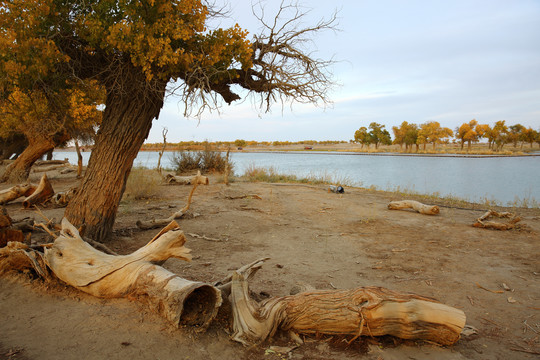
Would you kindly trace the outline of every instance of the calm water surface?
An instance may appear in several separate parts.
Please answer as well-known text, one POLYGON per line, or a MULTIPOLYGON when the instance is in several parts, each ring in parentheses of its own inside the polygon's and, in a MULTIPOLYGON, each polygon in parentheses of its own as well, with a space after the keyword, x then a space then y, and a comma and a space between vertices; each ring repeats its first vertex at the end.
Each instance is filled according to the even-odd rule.
MULTIPOLYGON (((279 173, 292 174, 302 177, 313 175, 318 176, 328 175, 337 180, 346 180, 348 184, 365 187, 374 186, 382 190, 408 190, 428 194, 450 195, 476 202, 492 200, 505 204, 524 199, 540 201, 540 156, 518 157, 494 157, 476 158, 444 156, 440 157, 410 156, 385 156, 336 153, 313 153, 299 152, 277 153, 230 153, 234 164, 234 173, 241 175, 251 164, 260 167, 274 167, 279 173)), ((134 163, 135 166, 151 168, 157 166, 158 152, 140 152, 134 163)), ((76 163, 76 153, 70 152, 55 151, 54 159, 68 158, 71 163, 76 163)), ((163 167, 172 167, 172 153, 165 153, 162 160, 163 167)), ((90 153, 86 152, 83 156, 86 165, 90 153)))

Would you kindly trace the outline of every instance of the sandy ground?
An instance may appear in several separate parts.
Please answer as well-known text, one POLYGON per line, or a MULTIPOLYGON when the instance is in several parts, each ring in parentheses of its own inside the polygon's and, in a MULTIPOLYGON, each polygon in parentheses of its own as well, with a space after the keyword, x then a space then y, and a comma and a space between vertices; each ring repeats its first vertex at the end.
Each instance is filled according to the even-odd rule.
MULTIPOLYGON (((235 182, 228 187, 212 179, 211 185, 198 187, 191 210, 202 216, 179 221, 184 231, 220 240, 210 241, 188 236, 187 247, 192 249, 194 260, 190 263, 174 259, 168 260, 164 266, 185 278, 210 282, 220 279, 232 270, 261 257, 271 257, 251 282, 253 292, 277 296, 286 295, 297 283, 305 283, 321 289, 379 286, 428 296, 463 310, 467 316, 467 323, 478 329, 478 334, 461 340, 453 346, 443 347, 423 342, 406 341, 388 337, 377 338, 363 337, 349 346, 333 338, 307 339, 306 344, 286 353, 276 352, 271 346, 290 346, 288 339, 280 335, 260 345, 247 348, 229 339, 229 330, 216 321, 205 334, 195 334, 189 329, 176 329, 152 311, 137 303, 124 299, 105 300, 92 297, 67 286, 46 286, 40 281, 21 276, 0 279, 0 359, 278 359, 535 359, 540 351, 540 209, 508 209, 518 212, 527 228, 519 230, 499 231, 472 228, 471 224, 487 209, 478 204, 458 208, 441 206, 440 216, 428 216, 409 211, 391 211, 386 208, 389 201, 402 199, 393 194, 350 188, 343 194, 329 193, 324 186, 235 182), (247 194, 258 194, 261 199, 229 199, 247 194), (511 290, 500 293, 504 282, 511 290)), ((159 230, 139 231, 135 225, 136 220, 167 217, 184 205, 191 188, 182 186, 159 186, 159 196, 153 199, 123 202, 120 207, 113 237, 106 245, 122 254, 134 251, 152 238, 159 230)), ((20 201, 5 206, 12 218, 39 217, 35 212, 22 209, 20 201)), ((69 188, 73 181, 54 176, 52 182, 56 192, 69 188)), ((45 209, 44 214, 50 218, 61 219, 64 209, 45 209)))

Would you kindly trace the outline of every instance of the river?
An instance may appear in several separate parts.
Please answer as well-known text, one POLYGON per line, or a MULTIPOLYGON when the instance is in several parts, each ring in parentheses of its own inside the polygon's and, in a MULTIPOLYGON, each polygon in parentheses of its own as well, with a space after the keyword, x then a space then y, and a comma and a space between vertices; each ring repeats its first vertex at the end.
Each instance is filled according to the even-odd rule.
MULTIPOLYGON (((249 166, 272 167, 280 173, 293 174, 299 177, 316 176, 328 176, 338 181, 343 180, 349 185, 393 191, 397 190, 442 196, 450 196, 474 202, 494 201, 503 205, 533 205, 540 200, 540 156, 504 157, 425 156, 405 156, 397 154, 372 155, 348 153, 278 152, 253 153, 249 152, 231 152, 235 175, 242 175, 249 166)), ((158 152, 140 152, 133 165, 149 168, 157 166, 158 152)), ((54 159, 68 158, 71 163, 76 164, 76 152, 54 151, 54 159)), ((172 167, 171 160, 173 153, 165 153, 162 160, 163 168, 172 167)), ((87 164, 90 153, 86 151, 83 155, 84 164, 87 164)))

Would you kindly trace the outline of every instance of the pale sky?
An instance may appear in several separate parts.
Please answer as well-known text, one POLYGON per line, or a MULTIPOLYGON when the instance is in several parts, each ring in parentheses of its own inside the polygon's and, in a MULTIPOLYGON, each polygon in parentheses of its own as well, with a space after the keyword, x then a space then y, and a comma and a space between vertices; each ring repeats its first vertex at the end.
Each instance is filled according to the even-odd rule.
MULTIPOLYGON (((276 104, 270 113, 261 112, 249 99, 240 104, 224 105, 219 113, 205 113, 200 119, 183 117, 183 107, 173 98, 168 99, 158 119, 154 123, 147 142, 162 142, 162 127, 168 127, 167 142, 192 141, 232 141, 236 139, 264 141, 348 140, 353 138, 355 130, 374 121, 385 125, 388 130, 404 121, 419 124, 434 120, 452 129, 474 118, 480 123, 492 124, 499 120, 506 120, 507 124, 519 123, 540 130, 540 0, 407 0, 333 0, 300 0, 301 4, 312 8, 308 18, 312 24, 338 10, 340 33, 327 32, 317 37, 312 45, 317 57, 340 60, 331 68, 339 85, 329 94, 334 105, 325 109, 309 105, 293 105, 292 111, 276 104)), ((253 33, 259 28, 251 15, 251 0, 232 0, 232 20, 253 33)), ((274 8, 278 0, 269 0, 274 8)))

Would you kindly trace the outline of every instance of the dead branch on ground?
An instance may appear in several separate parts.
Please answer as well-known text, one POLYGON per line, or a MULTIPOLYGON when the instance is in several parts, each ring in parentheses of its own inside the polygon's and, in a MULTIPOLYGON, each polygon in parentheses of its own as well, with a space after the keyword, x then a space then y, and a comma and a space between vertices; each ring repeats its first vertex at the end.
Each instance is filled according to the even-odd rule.
POLYGON ((404 200, 402 201, 393 201, 388 204, 388 209, 393 210, 399 210, 412 208, 414 210, 422 214, 430 215, 434 215, 439 214, 440 211, 438 206, 434 205, 426 205, 414 200, 404 200))
POLYGON ((476 221, 473 225, 474 227, 490 229, 503 230, 510 230, 520 226, 521 225, 517 223, 522 220, 517 215, 509 212, 497 212, 493 210, 489 210, 476 220, 476 221), (509 221, 505 223, 492 221, 485 221, 491 217, 509 218, 509 221))
POLYGON ((147 221, 139 220, 135 223, 137 227, 142 230, 147 230, 166 226, 170 222, 183 218, 187 213, 190 207, 192 200, 193 194, 198 186, 201 182, 200 178, 204 178, 200 173, 195 177, 200 179, 198 180, 193 181, 193 187, 190 192, 186 205, 180 210, 174 213, 170 217, 163 219, 152 219, 147 221))
POLYGON ((198 174, 194 176, 176 176, 172 174, 167 174, 165 177, 165 182, 170 185, 194 185, 195 183, 203 185, 208 185, 209 181, 208 177, 204 176, 202 176, 199 171, 198 174))

